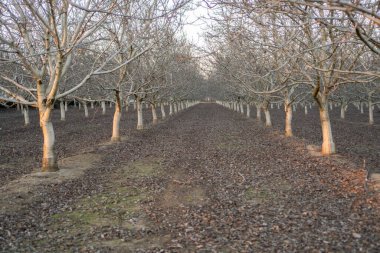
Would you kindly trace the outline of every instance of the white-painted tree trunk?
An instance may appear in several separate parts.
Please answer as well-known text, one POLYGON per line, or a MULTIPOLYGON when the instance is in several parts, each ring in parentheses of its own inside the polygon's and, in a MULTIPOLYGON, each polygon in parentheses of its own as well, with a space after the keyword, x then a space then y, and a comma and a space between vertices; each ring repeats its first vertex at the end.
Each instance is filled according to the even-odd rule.
POLYGON ((138 130, 142 130, 144 128, 143 119, 143 109, 142 100, 139 98, 136 99, 137 115, 137 128, 138 130))
POLYGON ((360 110, 361 114, 364 114, 364 107, 362 102, 360 102, 360 110))
POLYGON ((65 106, 63 101, 60 101, 60 109, 61 121, 65 121, 65 106))
POLYGON ((244 109, 243 102, 241 102, 240 105, 240 113, 243 114, 244 114, 244 109))
POLYGON ((106 106, 105 101, 101 101, 102 114, 105 115, 106 113, 106 106))
POLYGON ((306 116, 308 113, 308 108, 305 104, 304 108, 304 112, 306 116))
POLYGON ((24 118, 24 122, 25 126, 28 126, 30 124, 29 109, 28 105, 25 105, 23 110, 24 118))
POLYGON ((85 113, 85 117, 88 118, 89 114, 88 113, 88 109, 87 102, 83 102, 84 111, 85 113))
POLYGON ((66 113, 68 110, 68 101, 65 101, 64 107, 66 108, 64 108, 66 113))
POLYGON ((340 117, 341 119, 345 119, 345 113, 346 109, 345 108, 345 104, 342 104, 340 110, 340 117))
POLYGON ((94 109, 94 102, 92 101, 90 102, 91 106, 91 109, 94 109))
POLYGON ((178 113, 178 103, 174 103, 174 112, 175 114, 178 113))
POLYGON ((81 110, 81 104, 82 103, 78 102, 78 109, 81 110))
POLYGON ((169 103, 169 115, 172 116, 173 114, 173 103, 169 103))
POLYGON ((369 120, 369 124, 372 125, 374 124, 374 117, 373 113, 374 107, 372 104, 372 100, 369 100, 368 104, 369 120))
POLYGON ((256 119, 259 121, 261 121, 261 109, 259 105, 256 105, 256 119))
POLYGON ((157 115, 156 108, 155 104, 151 104, 152 116, 153 121, 153 125, 156 125, 158 123, 158 119, 157 115))
POLYGON ((264 108, 265 120, 265 126, 270 127, 272 127, 271 116, 270 117, 270 112, 268 108, 264 108))
POLYGON ((164 106, 164 102, 163 104, 162 102, 160 106, 161 110, 162 119, 165 119, 166 118, 166 114, 164 106))
POLYGON ((246 108, 246 113, 247 113, 246 115, 249 119, 250 115, 250 107, 249 103, 247 103, 246 108))

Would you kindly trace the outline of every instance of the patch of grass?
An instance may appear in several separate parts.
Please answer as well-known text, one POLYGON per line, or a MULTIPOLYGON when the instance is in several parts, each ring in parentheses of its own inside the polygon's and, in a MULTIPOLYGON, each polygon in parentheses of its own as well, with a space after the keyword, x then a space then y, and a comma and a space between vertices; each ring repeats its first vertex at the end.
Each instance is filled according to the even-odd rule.
POLYGON ((261 202, 259 203, 264 202, 270 199, 273 195, 268 189, 255 189, 252 187, 250 187, 245 191, 243 196, 245 200, 250 201, 261 202))
POLYGON ((194 188, 194 189, 189 190, 185 195, 183 199, 185 204, 196 204, 203 203, 205 200, 205 195, 202 189, 198 188, 194 188))
POLYGON ((140 160, 136 161, 131 164, 129 164, 123 168, 123 173, 124 171, 125 176, 135 178, 154 176, 159 175, 160 171, 162 171, 162 160, 157 158, 153 158, 155 159, 148 159, 140 160))
POLYGON ((147 198, 146 194, 135 189, 129 189, 125 187, 121 187, 112 192, 109 192, 100 194, 82 199, 77 202, 75 210, 53 215, 53 219, 65 220, 66 223, 78 226, 101 226, 114 225, 123 226, 129 228, 134 228, 128 221, 132 217, 137 216, 140 209, 140 203, 147 198))

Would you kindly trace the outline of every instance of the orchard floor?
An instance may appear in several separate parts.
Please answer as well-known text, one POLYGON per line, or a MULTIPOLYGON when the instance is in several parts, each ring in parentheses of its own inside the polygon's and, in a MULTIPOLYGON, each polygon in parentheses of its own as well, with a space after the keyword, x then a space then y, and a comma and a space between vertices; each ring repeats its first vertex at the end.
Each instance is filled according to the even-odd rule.
MULTIPOLYGON (((77 154, 85 160, 96 156, 96 162, 87 164, 89 168, 79 177, 63 181, 37 185, 28 195, 13 195, 14 199, 3 205, 0 214, 0 249, 4 252, 271 252, 378 252, 380 248, 380 212, 378 195, 364 190, 365 172, 357 165, 361 158, 353 158, 348 148, 347 155, 328 157, 313 156, 307 151, 306 144, 315 143, 314 139, 286 138, 278 131, 264 127, 253 119, 249 119, 214 104, 202 104, 193 107, 155 126, 143 131, 127 131, 132 127, 123 126, 124 139, 118 144, 100 143, 106 141, 110 123, 101 125, 112 116, 94 117, 92 124, 84 129, 78 127, 78 118, 65 126, 72 131, 73 138, 82 143, 78 144, 73 140, 62 151, 66 156, 77 154), (92 136, 91 141, 81 136, 85 132, 92 136), (74 152, 78 146, 81 151, 74 152)), ((357 125, 364 128, 373 137, 354 137, 351 144, 357 146, 366 144, 367 150, 362 154, 375 167, 378 150, 379 127, 359 123, 342 123, 338 123, 340 129, 355 129, 357 125)), ((281 129, 281 122, 273 119, 275 128, 281 129)), ((17 181, 9 179, 4 187, 17 181)), ((272 116, 281 115, 281 111, 274 111, 272 116)), ((351 134, 357 134, 360 130, 352 130, 351 134)), ((296 127, 295 134, 302 132, 296 127)), ((12 138, 5 134, 3 138, 12 138)), ((7 157, 14 157, 12 152, 7 157)), ((15 145, 12 141, 6 144, 15 145)))

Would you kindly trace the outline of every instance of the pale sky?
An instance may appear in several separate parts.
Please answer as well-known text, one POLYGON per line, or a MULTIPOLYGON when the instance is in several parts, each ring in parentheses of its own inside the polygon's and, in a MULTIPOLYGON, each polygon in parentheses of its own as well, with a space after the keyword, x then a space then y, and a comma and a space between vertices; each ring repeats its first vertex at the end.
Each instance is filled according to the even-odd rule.
POLYGON ((200 47, 204 47, 205 45, 204 39, 202 38, 202 34, 206 28, 205 20, 201 18, 203 17, 207 17, 207 15, 208 11, 206 6, 204 6, 204 3, 198 4, 195 3, 194 5, 197 6, 194 10, 187 12, 187 20, 186 18, 187 23, 189 23, 184 26, 184 31, 186 34, 186 36, 192 44, 194 44, 200 47))

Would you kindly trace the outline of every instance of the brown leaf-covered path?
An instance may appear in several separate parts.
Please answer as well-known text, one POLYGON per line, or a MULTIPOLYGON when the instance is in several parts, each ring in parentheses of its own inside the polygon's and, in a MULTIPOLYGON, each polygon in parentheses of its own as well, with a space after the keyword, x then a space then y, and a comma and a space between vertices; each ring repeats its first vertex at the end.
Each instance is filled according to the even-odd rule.
POLYGON ((313 252, 335 251, 354 252, 377 252, 380 248, 380 214, 375 195, 364 192, 364 172, 341 157, 329 158, 312 156, 307 150, 305 143, 295 138, 288 139, 272 129, 267 129, 253 119, 249 119, 215 104, 199 104, 156 126, 144 131, 132 131, 125 140, 118 144, 96 146, 87 152, 102 158, 78 178, 41 185, 33 195, 33 200, 15 210, 1 213, 0 238, 1 249, 5 252, 170 252, 298 252, 302 251, 313 252))

